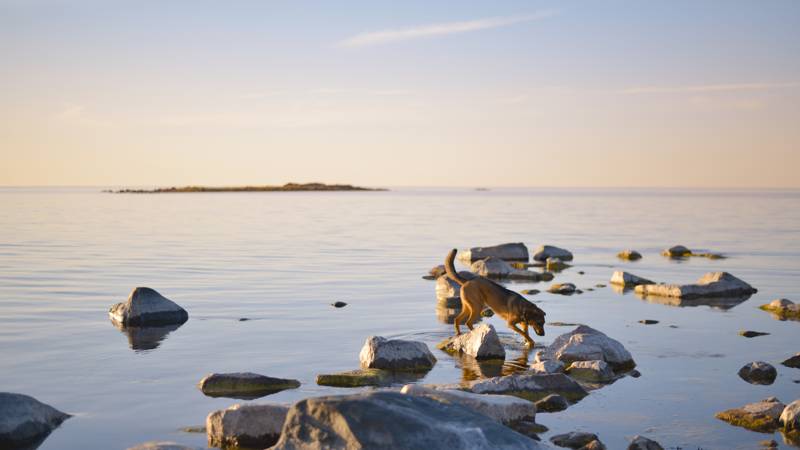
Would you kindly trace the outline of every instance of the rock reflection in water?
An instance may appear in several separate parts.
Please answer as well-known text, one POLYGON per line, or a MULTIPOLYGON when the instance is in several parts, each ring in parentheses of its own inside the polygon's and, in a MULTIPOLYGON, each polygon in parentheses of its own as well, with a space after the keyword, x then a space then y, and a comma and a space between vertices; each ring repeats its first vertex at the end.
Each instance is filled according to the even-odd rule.
MULTIPOLYGON (((449 307, 447 303, 442 302, 438 302, 436 308, 437 320, 442 323, 447 324, 453 324, 456 316, 462 311, 459 304, 459 308, 449 307)), ((481 321, 482 316, 479 315, 475 321, 476 324, 481 321)), ((462 321, 462 325, 466 326, 465 325, 462 321)))
POLYGON ((118 322, 112 320, 111 323, 120 331, 127 336, 130 348, 136 351, 146 351, 156 349, 167 336, 173 331, 178 329, 183 324, 175 324, 156 326, 126 326, 118 322))
POLYGON ((485 360, 478 360, 473 357, 466 355, 454 355, 456 366, 462 369, 462 382, 467 382, 475 380, 507 375, 527 370, 529 366, 529 358, 528 351, 524 350, 521 355, 516 358, 508 360, 493 359, 485 360))
POLYGON ((636 292, 636 297, 647 302, 680 307, 688 307, 707 306, 715 309, 724 310, 728 310, 740 304, 749 299, 751 295, 716 297, 704 297, 687 299, 672 297, 667 297, 647 295, 642 295, 636 292))

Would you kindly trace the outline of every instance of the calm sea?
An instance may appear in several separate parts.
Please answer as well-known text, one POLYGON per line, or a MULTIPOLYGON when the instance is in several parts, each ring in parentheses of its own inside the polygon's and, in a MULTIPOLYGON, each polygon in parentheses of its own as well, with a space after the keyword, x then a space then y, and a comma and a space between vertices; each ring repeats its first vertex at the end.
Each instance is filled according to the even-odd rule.
MULTIPOLYGON (((291 402, 305 397, 354 391, 316 386, 315 375, 358 368, 358 353, 367 335, 423 339, 431 348, 453 329, 437 318, 434 282, 421 279, 450 249, 522 241, 532 248, 545 243, 569 248, 575 255, 574 267, 557 275, 555 282, 572 282, 582 289, 606 282, 617 267, 660 282, 692 282, 708 271, 727 270, 760 290, 742 304, 677 306, 650 302, 605 287, 569 297, 543 293, 532 297, 552 321, 585 323, 621 341, 632 353, 643 376, 622 378, 561 413, 536 415, 552 434, 576 430, 595 431, 609 448, 624 448, 632 435, 644 434, 671 448, 752 449, 760 440, 774 438, 784 446, 781 436, 750 432, 714 419, 715 412, 773 396, 787 403, 800 397, 800 371, 778 364, 800 350, 800 322, 781 322, 756 307, 781 296, 800 302, 800 191, 581 190, 398 189, 386 192, 119 195, 102 193, 100 188, 3 188, 0 197, 0 391, 25 393, 74 415, 46 439, 40 449, 122 449, 148 440, 171 440, 190 445, 205 446, 205 434, 181 432, 181 428, 203 424, 208 412, 235 404, 237 400, 205 397, 194 385, 209 372, 249 371, 300 380, 303 386, 254 401, 291 402), (137 286, 149 286, 188 309, 191 319, 179 328, 131 338, 110 324, 106 310, 137 286), (777 366, 779 378, 770 386, 749 385, 736 375, 741 366, 756 359, 777 366), (658 255, 661 249, 676 244, 725 253, 729 259, 672 261, 658 255), (645 257, 636 263, 620 262, 614 255, 626 247, 640 251, 645 257), (749 340, 736 334, 744 328, 769 333, 749 340), (337 310, 328 305, 343 300, 349 306, 337 310), (641 325, 640 319, 659 320, 657 325, 641 325)), ((433 348, 439 361, 421 383, 451 383, 477 374, 461 362, 433 348)), ((547 326, 544 344, 572 328, 547 326)), ((511 289, 545 289, 550 283, 513 283, 511 289)), ((486 320, 505 335, 508 330, 497 317, 486 320)))

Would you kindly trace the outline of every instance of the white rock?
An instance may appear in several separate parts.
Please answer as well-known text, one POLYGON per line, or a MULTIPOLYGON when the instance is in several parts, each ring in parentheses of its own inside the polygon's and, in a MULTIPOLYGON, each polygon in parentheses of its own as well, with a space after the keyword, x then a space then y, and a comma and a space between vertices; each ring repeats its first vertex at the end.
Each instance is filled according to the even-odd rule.
POLYGON ((523 420, 534 420, 536 412, 535 404, 527 400, 508 395, 498 395, 476 394, 458 390, 444 390, 434 389, 415 384, 410 384, 402 387, 401 392, 408 395, 424 396, 448 403, 458 404, 506 424, 523 420))
POLYGON ((646 296, 650 295, 657 296, 683 298, 692 298, 718 296, 729 296, 754 294, 757 290, 745 282, 726 272, 711 272, 700 278, 696 284, 679 285, 675 284, 656 284, 640 285, 635 288, 636 293, 646 296))
POLYGON ((263 448, 271 446, 278 441, 289 407, 288 405, 276 404, 236 404, 226 409, 215 411, 209 414, 206 420, 206 427, 209 444, 215 447, 244 447, 263 448))
POLYGON ((505 350, 494 327, 488 324, 482 324, 477 326, 472 330, 466 333, 448 338, 444 342, 440 343, 438 347, 449 352, 460 352, 479 359, 505 359, 505 350))
POLYGON ((186 322, 189 314, 181 307, 152 289, 144 287, 138 287, 133 289, 126 302, 115 304, 109 311, 109 315, 114 322, 127 326, 160 325, 186 322))
POLYGON ((499 258, 493 257, 489 257, 472 263, 470 270, 477 275, 489 278, 504 279, 502 278, 518 279, 522 279, 534 281, 539 281, 543 276, 539 273, 527 270, 523 270, 515 268, 505 261, 499 258))
POLYGON ((45 436, 71 416, 62 412, 27 395, 14 393, 0 392, 0 448, 16 448, 17 444, 23 444, 45 436))
POLYGON ((655 284, 649 280, 627 272, 621 271, 614 271, 609 283, 622 286, 635 286, 645 284, 655 284))
POLYGON ((784 428, 785 431, 800 431, 800 399, 799 399, 792 402, 784 408, 779 419, 784 428))
POLYGON ((544 357, 551 359, 557 359, 567 364, 577 361, 584 361, 601 360, 607 362, 615 371, 632 369, 636 365, 631 355, 621 343, 607 336, 601 332, 585 325, 580 325, 572 331, 558 336, 544 352, 544 357))
POLYGON ((573 260, 573 254, 569 251, 565 249, 553 246, 548 245, 545 245, 538 247, 532 258, 536 261, 545 262, 548 258, 553 257, 560 259, 562 261, 569 261, 573 260))
POLYGON ((605 361, 599 360, 595 360, 593 361, 576 361, 570 364, 565 371, 571 376, 589 381, 604 382, 611 381, 614 377, 614 373, 610 366, 605 361))
POLYGON ((397 339, 391 340, 378 336, 369 336, 360 352, 360 361, 362 368, 371 368, 393 370, 407 370, 411 371, 426 370, 431 369, 437 360, 430 351, 425 343, 416 341, 402 340, 397 339))
POLYGON ((527 247, 522 243, 507 243, 494 246, 486 247, 474 247, 467 250, 461 250, 458 255, 459 259, 467 264, 490 257, 494 257, 509 261, 521 261, 526 262, 530 259, 527 247))

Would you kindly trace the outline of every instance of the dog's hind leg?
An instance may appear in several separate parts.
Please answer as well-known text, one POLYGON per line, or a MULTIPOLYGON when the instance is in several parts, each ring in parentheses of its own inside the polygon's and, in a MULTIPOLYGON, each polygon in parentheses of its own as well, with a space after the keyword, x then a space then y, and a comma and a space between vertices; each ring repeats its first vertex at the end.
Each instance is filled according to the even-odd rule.
POLYGON ((464 301, 462 296, 462 301, 461 303, 462 307, 462 311, 455 317, 454 321, 454 325, 456 336, 460 335, 460 324, 469 317, 471 309, 469 308, 469 304, 465 301, 464 301))
POLYGON ((527 342, 530 348, 534 347, 535 343, 532 338, 528 335, 527 329, 524 331, 518 328, 515 322, 508 322, 508 326, 514 331, 521 335, 527 342))
POLYGON ((478 318, 480 314, 480 310, 477 308, 470 308, 470 313, 468 318, 466 322, 467 327, 471 330, 473 330, 473 325, 474 323, 478 318))

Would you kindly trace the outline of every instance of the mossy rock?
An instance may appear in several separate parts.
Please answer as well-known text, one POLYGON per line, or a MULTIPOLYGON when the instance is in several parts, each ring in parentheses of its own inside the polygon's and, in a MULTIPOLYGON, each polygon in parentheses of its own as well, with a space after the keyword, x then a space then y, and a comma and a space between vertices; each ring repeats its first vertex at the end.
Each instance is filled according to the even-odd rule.
POLYGON ((773 307, 768 304, 766 304, 759 307, 762 310, 769 312, 774 315, 777 319, 782 320, 787 320, 800 321, 800 308, 779 308, 773 307))
POLYGON ((400 372, 378 369, 358 369, 355 370, 332 374, 322 374, 318 375, 316 381, 318 385, 336 387, 354 387, 377 386, 389 386, 395 384, 401 384, 416 382, 426 374, 422 373, 400 372))
POLYGON ((739 426, 754 431, 768 433, 774 432, 779 426, 779 422, 776 418, 760 415, 753 415, 745 413, 738 409, 731 409, 715 414, 716 418, 727 422, 735 426, 739 426))

